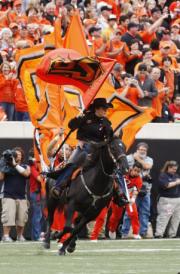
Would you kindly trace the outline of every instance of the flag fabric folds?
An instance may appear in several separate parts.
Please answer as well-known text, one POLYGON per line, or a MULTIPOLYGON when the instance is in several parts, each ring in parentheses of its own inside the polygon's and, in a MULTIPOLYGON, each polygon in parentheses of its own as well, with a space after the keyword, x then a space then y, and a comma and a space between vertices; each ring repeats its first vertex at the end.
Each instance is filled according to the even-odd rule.
POLYGON ((67 30, 63 44, 63 47, 66 48, 75 50, 80 53, 83 57, 91 55, 89 53, 89 49, 87 44, 85 35, 83 27, 81 21, 78 11, 76 11, 72 17, 70 24, 67 30))
POLYGON ((141 128, 144 125, 152 120, 155 116, 155 111, 151 108, 142 108, 135 105, 127 99, 126 99, 122 97, 116 93, 115 93, 107 100, 113 104, 113 108, 108 110, 108 118, 110 119, 115 134, 118 134, 122 136, 122 140, 126 146, 126 150, 128 150, 133 143, 135 139, 136 134, 141 128))

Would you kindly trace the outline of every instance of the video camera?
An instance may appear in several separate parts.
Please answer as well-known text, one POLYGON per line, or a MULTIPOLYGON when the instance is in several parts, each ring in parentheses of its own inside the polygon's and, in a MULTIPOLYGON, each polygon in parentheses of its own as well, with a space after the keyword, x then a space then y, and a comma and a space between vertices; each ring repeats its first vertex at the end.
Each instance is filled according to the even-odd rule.
POLYGON ((8 173, 12 171, 14 168, 13 169, 12 164, 13 158, 16 158, 17 156, 17 155, 16 151, 8 149, 9 150, 5 150, 2 154, 2 157, 0 159, 0 171, 4 173, 8 173))
POLYGON ((16 151, 8 149, 9 150, 5 150, 2 155, 4 159, 6 164, 8 165, 12 165, 13 158, 16 158, 17 156, 17 155, 16 151))

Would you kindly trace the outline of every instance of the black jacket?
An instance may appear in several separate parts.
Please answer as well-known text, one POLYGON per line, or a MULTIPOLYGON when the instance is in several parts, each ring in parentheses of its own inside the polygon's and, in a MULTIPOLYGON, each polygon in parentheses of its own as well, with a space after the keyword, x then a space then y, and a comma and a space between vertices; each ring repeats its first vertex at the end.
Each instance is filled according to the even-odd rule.
POLYGON ((69 128, 73 130, 78 129, 77 134, 77 138, 78 140, 87 141, 91 141, 100 142, 105 140, 113 135, 113 130, 111 126, 111 122, 106 118, 105 117, 101 118, 96 116, 95 114, 91 112, 87 112, 84 116, 77 117, 70 120, 69 125, 68 123, 69 128))

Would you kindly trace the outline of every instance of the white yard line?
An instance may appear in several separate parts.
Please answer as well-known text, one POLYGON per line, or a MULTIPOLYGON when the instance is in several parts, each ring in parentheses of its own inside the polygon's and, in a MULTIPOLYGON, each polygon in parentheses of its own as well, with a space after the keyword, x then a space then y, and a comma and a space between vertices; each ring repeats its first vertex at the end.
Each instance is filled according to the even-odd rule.
MULTIPOLYGON (((125 248, 119 249, 121 248, 115 249, 103 249, 99 248, 101 249, 87 249, 89 250, 85 249, 79 250, 77 248, 76 253, 94 253, 94 252, 98 253, 105 252, 103 253, 110 252, 130 252, 134 253, 151 252, 161 252, 159 251, 167 252, 171 251, 172 252, 180 251, 180 249, 174 249, 164 248, 160 249, 162 248, 152 249, 139 249, 125 248)), ((46 250, 46 252, 50 252, 55 253, 58 251, 56 250, 46 250)))

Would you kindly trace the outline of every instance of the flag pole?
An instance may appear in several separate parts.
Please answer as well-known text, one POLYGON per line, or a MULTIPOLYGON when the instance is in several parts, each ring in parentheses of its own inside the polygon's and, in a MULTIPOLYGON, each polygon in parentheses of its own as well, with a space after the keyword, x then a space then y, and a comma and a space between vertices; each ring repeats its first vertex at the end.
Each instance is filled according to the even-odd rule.
POLYGON ((53 158, 55 158, 57 154, 63 146, 73 131, 74 130, 70 130, 67 135, 61 143, 60 145, 53 155, 53 158))

